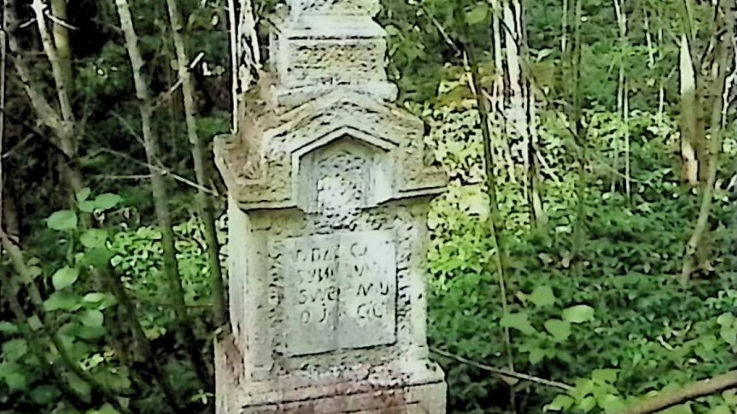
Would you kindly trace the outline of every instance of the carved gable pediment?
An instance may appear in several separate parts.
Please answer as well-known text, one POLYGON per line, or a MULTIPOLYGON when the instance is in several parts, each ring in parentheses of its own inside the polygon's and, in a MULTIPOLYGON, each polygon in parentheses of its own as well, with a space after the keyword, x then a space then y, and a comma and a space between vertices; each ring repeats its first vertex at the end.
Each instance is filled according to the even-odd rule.
MULTIPOLYGON (((366 184, 370 190, 362 204, 366 209, 387 201, 422 195, 438 194, 446 184, 445 174, 436 167, 424 163, 423 121, 403 110, 350 90, 337 90, 282 114, 267 114, 256 116, 252 133, 259 151, 253 167, 259 171, 250 176, 234 164, 223 165, 222 159, 228 159, 231 152, 246 153, 245 149, 237 142, 228 146, 219 142, 217 157, 230 191, 244 209, 297 207, 306 212, 312 210, 315 202, 307 200, 299 191, 313 184, 316 168, 327 168, 329 161, 325 157, 355 158, 351 168, 355 169, 359 164, 366 184)), ((340 171, 338 165, 335 174, 349 174, 348 170, 340 171)))

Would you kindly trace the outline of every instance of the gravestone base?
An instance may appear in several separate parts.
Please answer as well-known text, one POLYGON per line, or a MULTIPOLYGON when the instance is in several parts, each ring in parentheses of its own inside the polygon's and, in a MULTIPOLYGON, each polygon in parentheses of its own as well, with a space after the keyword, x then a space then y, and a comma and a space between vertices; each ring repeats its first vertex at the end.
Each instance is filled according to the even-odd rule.
POLYGON ((445 403, 446 387, 443 382, 419 385, 407 385, 390 388, 386 388, 365 382, 350 382, 326 387, 319 387, 283 390, 284 394, 290 395, 293 399, 287 399, 268 401, 257 404, 244 405, 240 410, 238 414, 336 414, 349 413, 382 414, 386 413, 399 414, 439 414, 445 412, 445 403))
POLYGON ((445 414, 447 385, 444 381, 444 374, 436 364, 426 361, 409 364, 388 363, 378 366, 363 365, 335 374, 317 374, 309 372, 296 373, 262 381, 248 381, 223 374, 231 370, 220 369, 217 414, 341 414, 345 413, 360 414, 445 414))

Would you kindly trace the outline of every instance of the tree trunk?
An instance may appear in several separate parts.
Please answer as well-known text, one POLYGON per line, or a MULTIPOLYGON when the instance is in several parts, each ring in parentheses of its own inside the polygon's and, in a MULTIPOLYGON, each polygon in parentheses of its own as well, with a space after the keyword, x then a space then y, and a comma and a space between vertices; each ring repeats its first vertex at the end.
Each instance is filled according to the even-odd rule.
POLYGON ((196 115, 196 108, 194 98, 194 87, 192 77, 188 67, 188 59, 182 34, 183 26, 180 12, 177 6, 177 0, 166 0, 173 33, 173 39, 177 58, 179 78, 182 82, 182 90, 187 133, 191 145, 196 179, 199 186, 198 191, 198 201, 201 218, 204 226, 210 276, 210 283, 214 302, 213 313, 213 320, 217 329, 225 329, 228 321, 226 310, 225 294, 219 257, 220 247, 217 238, 212 199, 203 191, 207 184, 203 146, 197 132, 196 115))
POLYGON ((726 95, 730 87, 727 83, 727 74, 728 66, 734 59, 732 43, 734 38, 734 16, 730 8, 726 4, 726 0, 720 0, 715 15, 718 22, 716 32, 719 37, 716 41, 715 52, 715 74, 712 87, 713 91, 711 95, 713 99, 710 131, 711 137, 706 159, 707 171, 706 181, 702 183, 700 211, 692 235, 687 243, 680 280, 683 285, 687 284, 695 270, 700 266, 699 259, 706 260, 698 254, 706 250, 708 239, 710 217, 722 144, 722 136, 725 120, 724 112, 726 95))
POLYGON ((159 161, 157 140, 153 132, 152 123, 152 106, 148 86, 142 74, 143 61, 138 45, 138 38, 134 28, 132 18, 127 0, 116 0, 116 4, 132 69, 136 93, 140 103, 140 110, 142 134, 151 178, 151 184, 155 210, 159 228, 162 233, 162 240, 164 267, 173 301, 177 320, 178 329, 187 349, 199 379, 208 390, 213 390, 213 382, 197 343, 186 306, 176 255, 172 225, 168 203, 168 197, 164 180, 160 170, 155 166, 159 161))
POLYGON ((68 24, 67 5, 67 0, 51 0, 51 12, 55 19, 53 23, 53 35, 54 43, 56 48, 63 79, 69 95, 73 94, 74 86, 74 76, 72 62, 72 53, 68 29, 64 24, 68 24))

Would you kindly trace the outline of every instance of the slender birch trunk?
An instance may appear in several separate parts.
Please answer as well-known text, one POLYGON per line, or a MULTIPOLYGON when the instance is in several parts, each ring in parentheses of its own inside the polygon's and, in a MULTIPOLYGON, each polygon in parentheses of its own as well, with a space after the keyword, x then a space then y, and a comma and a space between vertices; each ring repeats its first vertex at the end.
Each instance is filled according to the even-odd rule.
POLYGON ((71 45, 69 37, 69 31, 66 25, 68 25, 67 0, 51 0, 51 12, 54 18, 53 27, 53 34, 54 44, 56 48, 63 79, 67 89, 67 93, 71 95, 74 88, 74 78, 72 62, 72 54, 71 45))
MULTIPOLYGON (((4 198, 4 190, 3 160, 5 133, 5 111, 6 75, 6 61, 7 43, 6 32, 4 31, 0 31, 0 229, 3 229, 3 221, 5 209, 4 198)), ((2 13, 2 26, 4 30, 5 14, 6 13, 2 13)))
POLYGON ((700 251, 705 250, 709 231, 709 223, 718 170, 719 158, 722 146, 722 136, 725 128, 727 105, 732 79, 726 75, 728 67, 735 57, 729 54, 735 52, 733 47, 734 35, 734 15, 726 0, 720 0, 715 6, 716 10, 715 15, 717 20, 716 29, 715 61, 713 70, 712 93, 713 100, 710 124, 710 144, 706 155, 708 160, 707 164, 706 181, 702 183, 701 192, 701 203, 697 220, 692 234, 686 246, 680 281, 685 286, 689 281, 692 275, 701 264, 698 260, 700 251))
POLYGON ((204 226, 210 276, 210 282, 214 303, 213 318, 216 328, 225 328, 228 320, 226 310, 225 294, 219 257, 220 246, 217 237, 212 201, 204 189, 207 185, 205 166, 205 157, 202 143, 197 133, 196 114, 196 109, 194 97, 194 87, 192 77, 188 67, 187 53, 182 35, 183 26, 180 12, 177 5, 177 0, 166 0, 171 23, 174 44, 177 58, 179 78, 182 82, 182 89, 185 117, 188 137, 191 145, 196 179, 199 186, 198 193, 198 201, 201 218, 204 226))
POLYGON ((149 88, 142 74, 142 68, 144 64, 138 45, 138 40, 127 0, 116 0, 116 4, 132 69, 136 95, 140 102, 141 127, 149 169, 155 209, 159 227, 162 234, 162 240, 164 267, 173 301, 177 320, 177 327, 186 347, 199 379, 208 390, 213 390, 213 380, 208 370, 196 340, 186 306, 176 255, 172 225, 168 203, 168 197, 164 179, 159 169, 155 167, 158 160, 158 142, 152 127, 152 109, 149 88))
MULTIPOLYGON (((629 200, 631 193, 630 164, 630 134, 628 122, 629 122, 629 99, 628 82, 625 71, 625 56, 628 45, 627 38, 627 17, 625 9, 625 0, 613 0, 615 12, 617 18, 619 30, 620 60, 618 83, 618 110, 622 127, 622 137, 624 154, 625 172, 625 192, 629 200)), ((619 151, 615 141, 615 151, 616 159, 618 159, 619 151)), ((618 162, 615 161, 615 167, 617 174, 619 171, 618 162)), ((613 182, 617 181, 616 175, 613 182)))
MULTIPOLYGON (((573 83, 572 90, 572 106, 570 118, 578 153, 578 177, 576 185, 577 211, 573 237, 573 256, 579 260, 587 236, 586 215, 586 192, 587 188, 586 169, 588 161, 588 152, 586 134, 583 124, 583 100, 581 80, 582 44, 581 30, 582 0, 574 0, 573 33, 573 39, 571 53, 570 77, 573 83)), ((581 271, 580 260, 576 261, 579 274, 581 271)))

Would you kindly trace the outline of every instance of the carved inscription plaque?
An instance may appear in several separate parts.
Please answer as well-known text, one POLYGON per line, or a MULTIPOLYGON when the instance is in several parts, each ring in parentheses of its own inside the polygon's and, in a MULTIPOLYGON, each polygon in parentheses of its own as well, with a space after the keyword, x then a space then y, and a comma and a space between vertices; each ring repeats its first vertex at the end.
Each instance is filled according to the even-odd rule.
POLYGON ((285 288, 285 340, 288 354, 297 356, 322 353, 342 349, 361 348, 394 343, 396 336, 396 273, 395 250, 390 231, 366 231, 285 239, 286 254, 283 268, 285 288))

